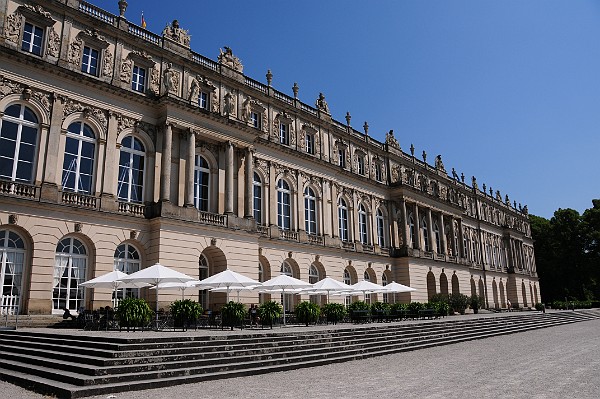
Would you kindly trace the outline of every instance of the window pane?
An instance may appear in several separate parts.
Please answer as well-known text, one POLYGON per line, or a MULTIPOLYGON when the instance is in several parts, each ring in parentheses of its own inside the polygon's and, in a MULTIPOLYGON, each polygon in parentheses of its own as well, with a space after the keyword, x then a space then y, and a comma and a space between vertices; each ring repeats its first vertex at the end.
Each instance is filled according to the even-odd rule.
POLYGON ((24 126, 22 127, 21 136, 21 142, 35 145, 37 142, 37 129, 32 127, 24 126))
POLYGON ((31 180, 32 170, 32 164, 27 162, 18 162, 16 174, 16 179, 25 181, 29 181, 31 180))
POLYGON ((94 157, 95 148, 95 144, 94 143, 86 142, 82 142, 81 155, 83 157, 93 159, 94 157))
MULTIPOLYGON (((27 107, 24 107, 24 120, 37 124, 38 122, 37 116, 36 116, 34 112, 27 107)), ((19 108, 19 106, 15 106, 18 108, 19 108)))
POLYGON ((5 111, 5 115, 10 116, 17 118, 21 118, 20 117, 21 106, 17 104, 7 107, 5 111))
POLYGON ((18 125, 12 122, 7 121, 3 119, 2 124, 1 136, 8 139, 15 140, 17 139, 18 125))
POLYGON ((35 146, 30 145, 21 143, 19 150, 19 160, 22 161, 33 162, 35 155, 35 146))
POLYGON ((4 138, 0 138, 0 157, 5 157, 11 160, 14 159, 16 142, 12 140, 8 140, 4 138))

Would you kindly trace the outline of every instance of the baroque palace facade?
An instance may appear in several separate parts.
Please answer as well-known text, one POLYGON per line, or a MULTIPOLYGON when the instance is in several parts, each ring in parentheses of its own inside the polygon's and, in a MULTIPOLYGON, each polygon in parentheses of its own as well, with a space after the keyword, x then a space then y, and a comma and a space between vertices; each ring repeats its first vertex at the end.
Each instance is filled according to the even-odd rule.
MULTIPOLYGON (((110 290, 84 289, 79 283, 117 269, 130 273, 158 262, 200 279, 228 268, 263 281, 283 272, 313 283, 327 276, 352 284, 364 278, 382 285, 395 280, 418 290, 393 297, 372 295, 370 300, 427 301, 435 292, 484 295, 488 307, 529 306, 539 301, 539 288, 527 210, 472 179, 470 185, 453 170, 449 177, 439 155, 432 166, 425 157, 403 152, 391 130, 382 143, 369 136, 366 122, 363 133, 351 128, 349 114, 345 124, 333 120, 322 94, 313 107, 298 100, 296 84, 291 97, 272 88, 270 71, 265 85, 244 75, 241 61, 226 47, 215 61, 191 51, 189 34, 174 21, 158 36, 125 19, 126 1, 119 1, 120 15, 114 15, 82 0, 0 1, 0 245, 3 312, 47 314, 111 304, 110 290)), ((224 294, 199 294, 205 308, 216 308, 226 300, 224 294)), ((266 299, 258 294, 243 294, 246 304, 266 299)), ((154 300, 153 289, 130 293, 154 300)), ((162 307, 180 294, 161 294, 162 307)))

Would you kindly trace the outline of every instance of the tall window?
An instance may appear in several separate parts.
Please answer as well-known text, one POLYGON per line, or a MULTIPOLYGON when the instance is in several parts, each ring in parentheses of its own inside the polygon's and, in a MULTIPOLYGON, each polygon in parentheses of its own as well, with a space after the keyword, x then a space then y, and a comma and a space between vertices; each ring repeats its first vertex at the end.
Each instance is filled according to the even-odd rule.
POLYGON ((339 231, 339 236, 342 241, 349 241, 348 228, 348 209, 346 203, 344 199, 340 198, 338 204, 338 209, 339 231))
POLYGON ((386 247, 385 246, 385 221, 381 210, 379 208, 376 213, 376 222, 377 240, 377 244, 382 248, 386 247))
POLYGON ((442 252, 441 240, 441 236, 438 224, 439 223, 435 222, 433 223, 433 227, 435 239, 436 244, 437 252, 441 254, 443 251, 442 252))
MULTIPOLYGON (((309 270, 309 284, 313 284, 317 283, 320 279, 319 273, 317 268, 315 265, 311 264, 309 270)), ((320 295, 310 295, 309 300, 311 301, 309 302, 320 304, 320 295)))
POLYGON ((377 162, 376 164, 375 162, 375 180, 379 182, 380 182, 383 180, 382 167, 381 163, 377 162))
POLYGON ((279 126, 279 131, 280 143, 284 145, 289 145, 289 127, 288 125, 284 123, 280 123, 279 126))
POLYGON ((291 192, 288 184, 284 179, 280 179, 277 184, 277 197, 278 213, 278 227, 284 230, 289 230, 291 226, 291 192))
POLYGON ((97 70, 99 58, 99 54, 98 50, 92 48, 87 46, 84 46, 82 61, 81 71, 85 73, 90 74, 97 77, 97 70))
POLYGON ((144 170, 145 156, 145 149, 141 141, 132 136, 125 136, 121 143, 119 163, 119 175, 117 195, 119 200, 130 202, 142 203, 143 199, 144 170))
MULTIPOLYGON (((209 277, 209 263, 207 257, 202 253, 199 258, 199 280, 203 280, 209 277)), ((208 290, 199 290, 199 302, 203 309, 209 309, 209 303, 208 290)))
MULTIPOLYGON (((349 271, 346 268, 344 271, 343 278, 343 282, 348 285, 352 285, 351 278, 349 271)), ((345 305, 348 306, 351 304, 351 296, 345 296, 344 301, 345 301, 345 305)))
MULTIPOLYGON (((135 247, 129 244, 121 244, 116 248, 114 255, 114 270, 124 272, 122 273, 131 274, 140 270, 141 266, 141 260, 138 252, 135 247)), ((129 297, 139 298, 139 289, 135 288, 126 288, 118 290, 117 289, 115 301, 117 304, 121 299, 129 297)))
POLYGON ((412 213, 410 213, 408 218, 409 230, 409 234, 412 245, 412 248, 417 248, 418 244, 414 220, 412 213))
POLYGON ((315 153, 315 138, 314 134, 310 133, 307 132, 305 138, 306 143, 306 147, 305 149, 308 154, 314 155, 315 153))
POLYGON ((0 299, 0 303, 6 307, 0 309, 0 314, 16 314, 18 311, 22 294, 22 282, 25 254, 25 249, 23 241, 20 236, 13 232, 6 230, 0 230, 0 280, 2 284, 2 290, 0 299))
POLYGON ((253 178, 253 215, 255 220, 258 225, 263 225, 262 214, 262 183, 259 175, 254 171, 253 178))
POLYGON ((364 156, 360 155, 358 155, 357 158, 357 170, 358 174, 363 175, 365 174, 365 160, 364 156))
POLYGON ((37 116, 28 108, 23 105, 15 104, 7 107, 0 121, 0 178, 15 181, 19 181, 29 183, 33 181, 35 161, 37 153, 36 149, 38 137, 38 130, 39 128, 37 116))
POLYGON ((362 202, 359 206, 358 211, 359 233, 359 239, 362 244, 368 244, 368 232, 367 213, 365 208, 362 202))
POLYGON ((339 149, 338 150, 339 162, 339 166, 343 168, 346 168, 346 154, 345 149, 341 148, 339 149))
POLYGON ((463 231, 463 258, 468 258, 470 255, 470 241, 468 238, 468 230, 465 228, 463 231))
POLYGON ((262 115, 257 112, 251 111, 250 114, 250 120, 253 127, 260 130, 262 126, 261 116, 262 115))
MULTIPOLYGON (((388 283, 387 277, 385 273, 383 273, 382 276, 382 286, 386 286, 388 283)), ((389 303, 388 293, 383 293, 383 299, 382 299, 384 303, 389 303)))
POLYGON ((94 163, 96 138, 90 126, 81 122, 76 122, 69 125, 66 137, 63 166, 63 170, 61 183, 63 190, 78 192, 91 195, 93 182, 94 163))
POLYGON ((194 182, 194 206, 201 211, 208 211, 209 207, 209 180, 210 172, 208 163, 205 158, 200 155, 195 155, 194 182))
POLYGON ((146 76, 146 69, 141 67, 135 64, 133 68, 132 79, 132 90, 139 92, 145 92, 146 76))
POLYGON ((423 240, 423 247, 424 251, 430 251, 429 233, 428 228, 428 226, 425 218, 424 216, 421 220, 421 229, 423 240))
POLYGON ((84 288, 78 284, 86 280, 86 275, 88 258, 86 249, 82 242, 77 239, 72 237, 68 237, 59 242, 56 249, 53 279, 53 291, 52 295, 53 311, 59 311, 65 309, 72 311, 77 311, 84 306, 84 288))
POLYGON ((200 108, 207 110, 209 107, 208 94, 205 92, 200 92, 198 96, 198 104, 200 108))
POLYGON ((305 218, 305 229, 308 234, 317 234, 316 206, 316 198, 313 190, 309 187, 307 187, 304 192, 305 218))
POLYGON ((22 46, 22 50, 40 56, 42 55, 42 45, 43 41, 44 29, 42 28, 26 22, 24 28, 23 33, 22 46))

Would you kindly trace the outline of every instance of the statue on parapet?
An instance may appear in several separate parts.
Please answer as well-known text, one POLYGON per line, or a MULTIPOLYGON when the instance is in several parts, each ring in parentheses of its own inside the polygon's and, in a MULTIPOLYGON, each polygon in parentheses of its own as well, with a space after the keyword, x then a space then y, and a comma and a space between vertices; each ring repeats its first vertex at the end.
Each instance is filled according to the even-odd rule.
POLYGON ((435 169, 444 172, 446 172, 442 159, 441 155, 437 155, 435 159, 435 169))
POLYGON ((234 56, 230 47, 224 45, 224 50, 220 48, 220 53, 218 57, 218 61, 219 63, 228 67, 238 72, 243 73, 243 66, 240 61, 238 57, 234 56))
POLYGON ((399 149, 400 149, 400 146, 398 141, 394 136, 394 131, 392 130, 390 130, 386 135, 385 143, 389 146, 392 147, 399 149))
POLYGON ((316 106, 319 111, 324 112, 328 114, 330 114, 330 112, 327 101, 325 99, 325 95, 324 97, 323 93, 319 93, 319 96, 315 103, 316 106))
POLYGON ((180 44, 189 48, 190 44, 190 36, 187 30, 182 29, 179 25, 178 20, 173 20, 173 22, 165 27, 162 32, 163 36, 180 44))

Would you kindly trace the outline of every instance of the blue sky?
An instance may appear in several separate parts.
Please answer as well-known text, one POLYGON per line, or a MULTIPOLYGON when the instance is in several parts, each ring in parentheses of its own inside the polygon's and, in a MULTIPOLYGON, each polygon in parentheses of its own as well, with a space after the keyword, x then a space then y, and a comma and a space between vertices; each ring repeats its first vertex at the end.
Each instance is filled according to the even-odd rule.
MULTIPOLYGON (((600 2, 572 0, 488 0, 376 0, 370 1, 338 0, 266 1, 129 0, 126 18, 139 25, 142 10, 150 31, 160 33, 168 22, 178 18, 181 27, 190 31, 192 50, 216 60, 220 47, 229 46, 242 62, 246 75, 265 83, 266 69, 272 69, 274 88, 290 95, 294 81, 300 86, 299 99, 312 105, 320 92, 325 94, 334 118, 343 122, 347 110, 352 116, 351 125, 359 131, 367 120, 370 135, 382 141, 391 128, 406 152, 413 143, 419 155, 425 150, 431 163, 437 154, 441 154, 447 169, 453 168, 468 177, 475 175, 478 181, 529 207, 530 213, 550 218, 557 208, 572 208, 581 212, 591 206, 591 200, 600 196, 600 2)), ((118 15, 117 0, 91 0, 93 4, 118 15)))

